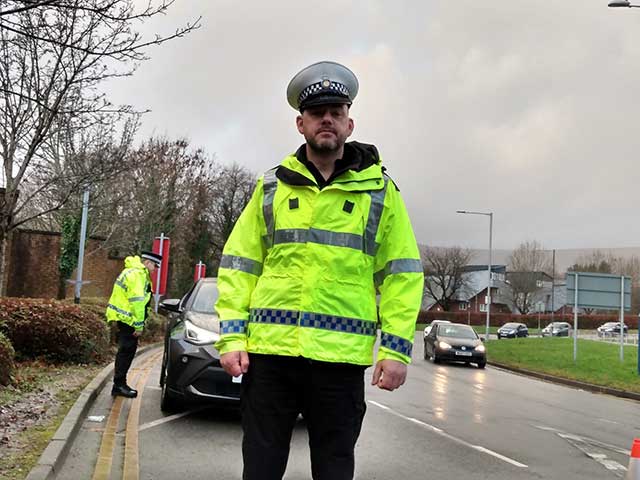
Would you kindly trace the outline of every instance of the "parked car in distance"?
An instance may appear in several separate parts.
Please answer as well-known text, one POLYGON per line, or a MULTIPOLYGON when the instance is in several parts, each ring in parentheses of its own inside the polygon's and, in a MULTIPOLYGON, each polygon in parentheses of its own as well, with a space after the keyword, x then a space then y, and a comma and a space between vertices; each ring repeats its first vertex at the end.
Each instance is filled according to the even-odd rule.
POLYGON ((486 364, 486 349, 482 341, 473 328, 469 325, 446 322, 442 322, 435 325, 424 339, 424 343, 425 359, 432 358, 434 363, 438 363, 442 361, 448 361, 463 362, 467 364, 474 363, 481 369, 485 368, 486 364))
POLYGON ((161 409, 166 412, 179 410, 188 402, 238 405, 240 394, 240 378, 233 378, 222 369, 219 360, 219 353, 213 345, 219 339, 220 323, 213 307, 218 297, 217 278, 204 278, 197 281, 182 299, 167 299, 160 303, 160 311, 167 316, 167 324, 160 380, 161 392, 161 409))
POLYGON ((548 336, 559 336, 557 337, 566 336, 571 336, 573 330, 570 324, 566 322, 553 322, 543 328, 541 333, 543 337, 548 336))
POLYGON ((423 339, 426 337, 434 326, 440 323, 451 323, 451 322, 447 320, 435 319, 429 324, 425 327, 423 335, 423 339))
MULTIPOLYGON (((620 333, 620 322, 606 322, 606 323, 597 328, 597 334, 599 337, 614 336, 618 336, 620 333)), ((623 324, 623 333, 625 336, 628 332, 628 326, 625 324, 623 324)))
POLYGON ((497 339, 505 338, 528 337, 528 328, 524 323, 509 322, 504 325, 497 330, 497 339))

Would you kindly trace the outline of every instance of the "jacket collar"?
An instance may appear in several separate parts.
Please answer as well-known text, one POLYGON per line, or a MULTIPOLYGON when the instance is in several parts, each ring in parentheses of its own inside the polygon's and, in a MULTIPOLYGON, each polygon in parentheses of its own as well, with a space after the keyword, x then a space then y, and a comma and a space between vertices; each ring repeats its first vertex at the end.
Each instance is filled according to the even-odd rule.
POLYGON ((375 190, 380 189, 384 186, 382 171, 381 159, 375 146, 354 142, 345 143, 345 153, 343 158, 336 161, 336 169, 333 175, 325 181, 312 163, 306 157, 306 145, 302 145, 294 155, 288 155, 277 168, 276 173, 277 178, 290 185, 303 186, 313 186, 317 188, 335 188, 352 191, 357 190, 375 190))

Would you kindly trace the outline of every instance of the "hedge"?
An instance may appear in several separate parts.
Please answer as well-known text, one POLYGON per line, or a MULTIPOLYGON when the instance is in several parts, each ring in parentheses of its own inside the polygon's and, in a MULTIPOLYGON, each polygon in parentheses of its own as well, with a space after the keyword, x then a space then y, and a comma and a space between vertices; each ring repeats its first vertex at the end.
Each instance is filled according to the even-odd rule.
POLYGON ((8 338, 0 331, 0 385, 7 386, 11 379, 11 375, 15 367, 14 360, 15 352, 8 338))
POLYGON ((56 362, 87 363, 104 360, 109 353, 109 337, 104 318, 95 313, 64 302, 49 300, 14 298, 0 298, 0 331, 6 335, 15 349, 17 360, 40 357, 56 362))
MULTIPOLYGON (((538 328, 538 318, 540 318, 540 325, 545 326, 552 321, 559 322, 567 322, 573 325, 574 319, 573 314, 555 314, 552 319, 551 314, 542 314, 539 316, 536 314, 525 315, 513 314, 491 313, 490 318, 490 325, 497 327, 509 322, 525 323, 529 328, 538 328)), ((424 310, 420 312, 417 323, 428 323, 435 319, 443 319, 458 323, 470 324, 478 326, 486 325, 486 313, 482 312, 436 312, 424 310)), ((579 314, 578 319, 578 329, 594 329, 606 322, 619 322, 619 315, 615 314, 590 314, 592 315, 579 314)), ((638 317, 635 315, 625 315, 625 323, 629 328, 634 329, 638 328, 638 317)))
MULTIPOLYGON (((146 342, 161 341, 164 337, 165 325, 166 321, 164 317, 152 311, 151 312, 145 323, 144 332, 141 341, 146 342)), ((104 318, 108 299, 103 297, 87 297, 81 299, 80 309, 90 311, 104 318)), ((111 342, 115 344, 117 328, 114 322, 110 322, 111 332, 111 342)), ((70 300, 64 300, 67 302, 70 300)))

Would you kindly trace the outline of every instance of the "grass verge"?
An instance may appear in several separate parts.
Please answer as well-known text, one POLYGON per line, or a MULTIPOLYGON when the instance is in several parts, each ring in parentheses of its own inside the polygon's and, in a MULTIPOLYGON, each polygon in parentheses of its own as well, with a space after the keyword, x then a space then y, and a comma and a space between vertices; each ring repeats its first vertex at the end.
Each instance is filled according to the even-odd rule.
POLYGON ((14 379, 14 386, 0 389, 0 410, 11 412, 11 425, 3 433, 0 445, 0 478, 10 480, 23 480, 33 467, 82 390, 103 366, 99 365, 66 365, 60 366, 50 365, 40 362, 29 362, 23 364, 19 364, 14 379), (42 397, 46 398, 46 408, 41 403, 42 397))
POLYGON ((609 343, 578 339, 577 361, 573 362, 573 338, 538 338, 516 339, 489 342, 487 349, 488 360, 505 364, 511 366, 603 386, 640 393, 640 384, 637 369, 638 347, 628 346, 624 347, 624 362, 619 362, 619 345, 609 343))

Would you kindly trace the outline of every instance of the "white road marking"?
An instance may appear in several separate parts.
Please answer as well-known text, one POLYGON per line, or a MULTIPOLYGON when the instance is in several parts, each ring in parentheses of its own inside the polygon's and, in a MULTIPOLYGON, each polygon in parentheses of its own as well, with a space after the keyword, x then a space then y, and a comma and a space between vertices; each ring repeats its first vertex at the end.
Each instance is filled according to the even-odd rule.
POLYGON ((144 424, 139 426, 138 430, 139 432, 170 422, 191 414, 206 409, 204 408, 200 408, 191 410, 172 415, 150 422, 144 424))
POLYGON ((531 425, 535 428, 542 430, 556 432, 561 437, 567 439, 574 439, 580 441, 584 441, 594 446, 600 447, 626 456, 630 456, 630 450, 620 447, 603 442, 592 438, 581 436, 573 435, 558 429, 551 427, 540 425, 531 425))
POLYGON ((614 424, 619 424, 619 422, 606 419, 602 418, 597 418, 597 420, 602 422, 614 424))
POLYGON ((515 466, 522 468, 527 468, 527 465, 518 462, 508 457, 502 455, 498 453, 481 446, 472 446, 477 450, 486 453, 502 460, 515 466))
POLYGON ((628 450, 593 439, 565 432, 556 428, 537 425, 531 425, 541 430, 553 432, 559 437, 565 440, 571 445, 593 460, 600 464, 608 470, 613 472, 616 477, 622 478, 623 474, 627 469, 625 466, 611 459, 609 459, 607 455, 596 450, 598 448, 611 451, 628 456, 630 453, 628 450))
POLYGON ((524 464, 479 445, 474 445, 447 433, 439 428, 411 417, 408 417, 394 410, 387 406, 374 401, 369 400, 368 403, 372 404, 398 417, 419 425, 428 429, 439 435, 459 444, 492 456, 517 467, 522 468, 528 468, 528 466, 524 464))

